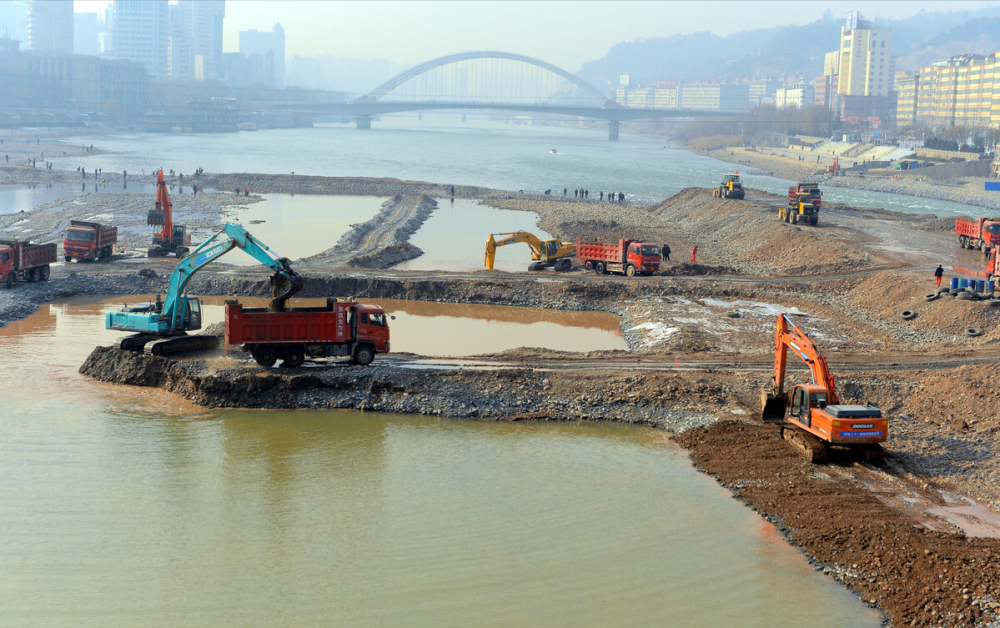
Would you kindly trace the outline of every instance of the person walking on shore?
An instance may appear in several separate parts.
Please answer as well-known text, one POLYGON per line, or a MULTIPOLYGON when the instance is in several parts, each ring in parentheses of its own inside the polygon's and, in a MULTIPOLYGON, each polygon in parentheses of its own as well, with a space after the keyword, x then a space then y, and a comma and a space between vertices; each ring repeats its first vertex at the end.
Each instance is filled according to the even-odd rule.
POLYGON ((663 244, 661 248, 661 252, 662 256, 666 261, 670 261, 670 256, 671 250, 668 244, 663 244))
POLYGON ((934 276, 936 281, 936 285, 939 287, 941 285, 943 274, 943 269, 940 263, 934 272, 934 276))

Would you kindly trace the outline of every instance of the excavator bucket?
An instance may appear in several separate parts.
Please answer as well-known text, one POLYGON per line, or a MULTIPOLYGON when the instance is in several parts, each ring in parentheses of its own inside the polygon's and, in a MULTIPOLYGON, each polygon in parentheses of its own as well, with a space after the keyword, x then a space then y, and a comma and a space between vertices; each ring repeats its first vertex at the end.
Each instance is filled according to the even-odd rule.
POLYGON ((788 399, 788 394, 776 395, 773 392, 765 391, 760 392, 761 412, 761 418, 764 422, 769 423, 780 422, 784 420, 788 399))
POLYGON ((303 289, 304 282, 301 276, 295 273, 287 274, 279 272, 270 277, 271 285, 272 298, 269 305, 269 310, 275 312, 281 312, 285 311, 286 301, 303 289))
POLYGON ((149 210, 147 216, 147 225, 154 226, 161 226, 165 224, 165 211, 161 210, 157 210, 149 210))

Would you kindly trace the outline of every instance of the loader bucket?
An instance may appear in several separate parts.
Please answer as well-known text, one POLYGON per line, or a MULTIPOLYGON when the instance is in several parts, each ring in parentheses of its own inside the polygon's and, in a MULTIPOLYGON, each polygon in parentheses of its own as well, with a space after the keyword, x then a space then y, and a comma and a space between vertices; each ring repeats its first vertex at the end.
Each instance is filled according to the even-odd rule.
POLYGON ((165 211, 161 210, 149 210, 147 216, 147 225, 156 226, 165 225, 165 211))
POLYGON ((761 391, 760 395, 761 407, 761 419, 765 422, 780 422, 784 420, 788 399, 787 394, 780 395, 776 395, 768 391, 761 391))

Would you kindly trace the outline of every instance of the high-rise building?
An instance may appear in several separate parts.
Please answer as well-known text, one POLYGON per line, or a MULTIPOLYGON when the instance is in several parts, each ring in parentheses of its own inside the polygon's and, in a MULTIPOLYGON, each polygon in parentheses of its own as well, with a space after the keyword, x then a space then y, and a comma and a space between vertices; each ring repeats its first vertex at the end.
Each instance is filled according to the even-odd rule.
POLYGON ((902 75, 896 78, 899 95, 896 112, 898 124, 902 126, 919 125, 938 129, 958 126, 972 128, 1000 128, 1000 78, 997 71, 1000 67, 1000 52, 987 56, 972 54, 958 55, 923 68, 914 76, 902 75))
POLYGON ((169 29, 167 0, 115 0, 113 7, 113 19, 111 53, 114 58, 141 63, 154 78, 165 78, 168 74, 168 45, 169 29))
POLYGON ((255 30, 239 31, 239 52, 247 56, 254 55, 266 56, 268 53, 272 53, 274 68, 273 74, 275 87, 284 88, 285 84, 285 33, 280 23, 274 26, 271 32, 255 30))
POLYGON ((97 13, 76 13, 74 16, 74 54, 95 56, 100 53, 99 44, 100 21, 97 13))
POLYGON ((222 32, 225 10, 224 0, 182 0, 169 6, 168 12, 167 63, 167 73, 171 78, 187 79, 194 78, 201 79, 218 77, 222 62, 222 32))
POLYGON ((28 30, 27 51, 48 52, 58 54, 73 54, 74 23, 73 0, 31 0, 28 7, 28 30))
POLYGON ((839 94, 851 96, 887 96, 892 89, 893 63, 891 56, 891 31, 879 29, 863 18, 859 12, 854 12, 848 15, 845 26, 841 27, 840 45, 837 72, 840 76, 839 83, 839 94))

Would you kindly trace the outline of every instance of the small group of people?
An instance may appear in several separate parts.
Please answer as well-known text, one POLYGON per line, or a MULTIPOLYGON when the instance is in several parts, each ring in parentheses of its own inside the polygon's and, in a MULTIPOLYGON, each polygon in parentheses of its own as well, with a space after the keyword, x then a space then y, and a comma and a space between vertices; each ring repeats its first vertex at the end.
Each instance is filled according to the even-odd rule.
MULTIPOLYGON (((248 188, 243 188, 242 193, 243 196, 249 196, 248 188)), ((239 188, 235 188, 234 191, 236 195, 240 195, 241 193, 239 188)))
MULTIPOLYGON (((609 192, 599 191, 599 200, 603 202, 606 198, 608 202, 617 202, 621 203, 625 202, 625 194, 622 192, 609 192)), ((589 189, 574 189, 574 197, 577 198, 589 199, 589 189)), ((563 196, 568 196, 568 188, 563 188, 563 196)), ((546 195, 551 195, 551 189, 547 189, 544 193, 546 195)))

